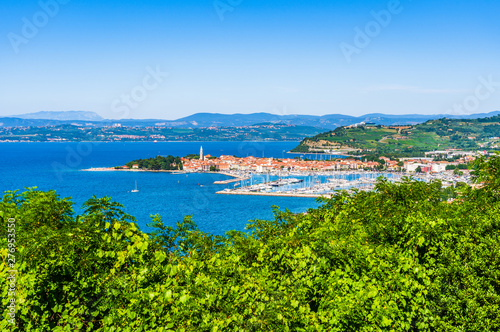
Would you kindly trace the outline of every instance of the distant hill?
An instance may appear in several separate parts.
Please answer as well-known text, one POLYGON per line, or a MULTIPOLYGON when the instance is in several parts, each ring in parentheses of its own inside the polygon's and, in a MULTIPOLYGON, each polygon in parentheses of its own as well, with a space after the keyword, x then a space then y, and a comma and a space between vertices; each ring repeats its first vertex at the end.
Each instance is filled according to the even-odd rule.
POLYGON ((68 111, 60 112, 44 111, 39 112, 23 114, 14 116, 12 117, 23 119, 41 119, 48 120, 71 121, 75 120, 78 121, 100 121, 105 120, 101 116, 94 112, 84 111, 68 111))
POLYGON ((484 114, 458 115, 441 114, 431 115, 409 114, 411 115, 391 115, 375 113, 356 117, 347 115, 337 114, 333 114, 320 116, 308 115, 280 115, 265 113, 239 114, 199 113, 173 121, 166 121, 177 126, 202 127, 218 126, 243 126, 252 125, 258 123, 280 123, 292 125, 303 125, 321 128, 334 129, 341 126, 351 125, 362 122, 371 122, 382 125, 413 125, 425 122, 425 121, 443 118, 456 119, 475 119, 495 116, 500 114, 500 111, 496 111, 484 114))
POLYGON ((424 156, 425 152, 445 149, 480 150, 498 149, 500 142, 500 116, 475 119, 445 119, 429 120, 422 124, 397 126, 369 125, 363 125, 339 127, 334 130, 304 139, 293 151, 302 153, 311 152, 347 153, 390 156, 395 157, 407 157, 424 156))
MULTIPOLYGON (((106 127, 78 126, 69 124, 55 126, 22 128, 10 128, 4 127, 0 128, 0 141, 14 142, 19 141, 30 142, 61 141, 183 141, 299 141, 306 137, 316 135, 327 130, 314 127, 306 126, 282 125, 269 125, 242 127, 179 128, 165 127, 161 128, 113 126, 106 127)), ((21 120, 25 122, 34 120, 21 120)))
POLYGON ((315 127, 317 128, 334 129, 338 127, 351 125, 362 122, 370 122, 382 125, 413 125, 440 118, 459 119, 473 119, 489 117, 500 115, 500 111, 480 114, 464 115, 439 114, 433 115, 414 114, 392 115, 376 113, 359 116, 354 116, 338 114, 332 114, 320 116, 310 115, 281 115, 266 113, 238 114, 198 113, 175 120, 153 119, 122 119, 118 120, 104 119, 94 112, 70 111, 68 112, 40 112, 10 117, 0 118, 0 127, 35 126, 42 126, 68 124, 102 127, 118 124, 129 127, 144 127, 155 126, 183 128, 230 127, 248 126, 265 123, 315 127))

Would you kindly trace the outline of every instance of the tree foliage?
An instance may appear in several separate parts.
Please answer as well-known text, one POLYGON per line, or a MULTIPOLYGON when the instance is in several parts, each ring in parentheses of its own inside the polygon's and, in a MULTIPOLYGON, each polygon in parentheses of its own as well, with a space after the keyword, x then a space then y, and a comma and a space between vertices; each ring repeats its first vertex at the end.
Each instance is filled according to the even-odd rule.
POLYGON ((125 165, 131 169, 136 163, 140 169, 153 170, 183 170, 183 164, 180 158, 176 156, 169 155, 165 157, 162 156, 158 156, 154 158, 146 159, 142 159, 131 161, 125 165))
MULTIPOLYGON (((306 214, 296 214, 276 208, 274 220, 254 220, 249 223, 248 232, 229 231, 225 236, 214 236, 201 232, 189 217, 174 227, 166 226, 158 215, 153 217, 154 232, 147 235, 138 229, 133 218, 122 211, 122 206, 108 198, 94 197, 85 203, 83 215, 75 216, 69 199, 60 199, 54 191, 7 192, 0 203, 2 275, 6 275, 7 218, 16 218, 17 250, 17 326, 11 326, 5 318, 0 324, 4 331, 349 331, 492 331, 500 330, 500 208, 499 195, 500 157, 494 156, 487 161, 480 159, 474 166, 477 186, 461 185, 458 198, 450 203, 443 200, 440 181, 425 183, 407 178, 397 185, 380 178, 374 192, 339 192, 330 199, 323 199, 321 207, 309 210, 306 214)), ((1 295, 4 312, 8 302, 6 282, 1 295)))

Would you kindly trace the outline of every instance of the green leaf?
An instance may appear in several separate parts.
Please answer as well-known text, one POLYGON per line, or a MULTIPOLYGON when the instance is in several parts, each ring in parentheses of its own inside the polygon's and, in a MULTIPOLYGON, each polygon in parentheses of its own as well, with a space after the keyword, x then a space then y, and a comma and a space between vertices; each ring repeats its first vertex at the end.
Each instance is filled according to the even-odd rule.
POLYGON ((382 326, 387 326, 391 325, 392 321, 392 320, 384 316, 383 318, 382 316, 382 326))

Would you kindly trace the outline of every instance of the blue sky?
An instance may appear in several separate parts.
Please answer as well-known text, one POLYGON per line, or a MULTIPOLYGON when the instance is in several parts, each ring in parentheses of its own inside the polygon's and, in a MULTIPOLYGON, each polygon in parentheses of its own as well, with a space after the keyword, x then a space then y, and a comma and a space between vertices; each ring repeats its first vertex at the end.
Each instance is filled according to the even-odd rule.
POLYGON ((375 112, 394 114, 416 113, 427 114, 445 113, 466 114, 500 110, 500 26, 498 19, 499 1, 452 1, 440 2, 423 0, 379 1, 214 0, 125 1, 83 0, 3 0, 0 9, 0 112, 2 116, 41 111, 83 110, 96 112, 107 118, 155 118, 174 119, 200 112, 237 113, 268 112, 278 114, 343 114, 358 115, 375 112))

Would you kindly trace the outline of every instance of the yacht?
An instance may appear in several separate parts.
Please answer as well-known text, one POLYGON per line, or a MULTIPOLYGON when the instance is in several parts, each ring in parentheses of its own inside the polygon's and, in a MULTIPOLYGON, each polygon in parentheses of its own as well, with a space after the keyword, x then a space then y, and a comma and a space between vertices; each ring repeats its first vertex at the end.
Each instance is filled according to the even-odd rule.
POLYGON ((135 181, 135 189, 131 190, 131 192, 136 193, 134 192, 139 192, 139 190, 137 188, 137 181, 135 181))

